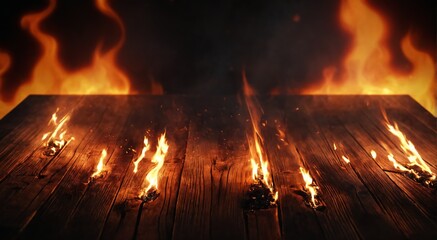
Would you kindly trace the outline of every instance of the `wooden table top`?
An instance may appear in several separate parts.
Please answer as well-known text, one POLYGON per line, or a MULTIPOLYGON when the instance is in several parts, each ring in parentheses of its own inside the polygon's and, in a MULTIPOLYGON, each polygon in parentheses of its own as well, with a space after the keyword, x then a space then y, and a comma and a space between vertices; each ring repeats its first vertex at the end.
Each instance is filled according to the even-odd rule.
POLYGON ((435 189, 422 185, 396 170, 387 158, 389 152, 402 164, 407 164, 407 158, 399 144, 399 139, 387 130, 381 110, 385 110, 390 121, 396 122, 399 128, 414 145, 433 172, 437 173, 437 123, 434 117, 408 96, 290 96, 260 97, 259 101, 264 111, 261 127, 264 147, 274 185, 279 197, 276 207, 248 212, 243 208, 245 196, 252 182, 248 133, 253 128, 244 100, 234 96, 139 96, 30 96, 0 121, 0 239, 7 239, 229 239, 437 239, 437 199, 435 189), (143 202, 138 196, 144 186, 145 176, 155 165, 151 161, 158 137, 165 131, 170 148, 159 176, 159 197, 152 202, 143 202), (42 135, 54 129, 47 124, 56 110, 59 117, 70 113, 66 135, 74 137, 56 156, 45 155, 42 135), (305 185, 299 167, 307 168, 319 188, 319 196, 326 208, 320 211, 307 206, 301 192, 305 185), (104 176, 90 182, 90 177, 95 170, 103 148, 107 150, 104 176), (133 162, 141 152, 145 133, 150 141, 151 147, 135 175, 133 162), (378 156, 373 160, 371 150, 378 156), (347 164, 342 156, 351 160, 347 164))

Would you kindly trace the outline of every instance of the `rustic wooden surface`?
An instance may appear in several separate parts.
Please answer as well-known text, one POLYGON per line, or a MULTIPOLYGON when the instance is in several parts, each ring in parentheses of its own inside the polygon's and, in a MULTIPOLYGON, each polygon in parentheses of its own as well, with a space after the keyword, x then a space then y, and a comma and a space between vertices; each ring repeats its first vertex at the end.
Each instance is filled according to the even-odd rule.
POLYGON ((0 239, 245 239, 437 239, 437 191, 425 187, 396 172, 386 157, 388 148, 400 162, 406 162, 397 139, 384 127, 381 109, 385 110, 391 121, 395 121, 416 147, 433 171, 437 172, 437 120, 408 96, 279 96, 258 98, 264 110, 262 133, 275 187, 279 193, 278 206, 266 210, 248 211, 243 210, 243 200, 251 182, 250 156, 246 134, 252 127, 246 106, 240 97, 128 96, 31 96, 0 121, 0 239), (153 202, 144 203, 137 197, 144 184, 144 178, 153 165, 150 161, 158 136, 165 131, 170 147, 159 180, 159 197, 153 202), (71 119, 68 123, 68 132, 76 138, 57 155, 51 157, 43 155, 41 136, 50 129, 47 124, 57 107, 60 115, 71 112, 71 119), (327 208, 323 211, 316 211, 306 206, 299 192, 305 186, 298 169, 302 166, 308 169, 319 187, 321 199, 327 208), (109 151, 105 161, 108 171, 104 177, 89 182, 103 148, 109 151), (148 136, 153 146, 140 164, 138 173, 133 174, 133 162, 141 151, 144 135, 148 136), (378 157, 374 160, 369 153, 376 150, 378 157), (342 160, 343 154, 350 159, 349 165, 342 160), (334 142, 339 149, 333 149, 334 142))

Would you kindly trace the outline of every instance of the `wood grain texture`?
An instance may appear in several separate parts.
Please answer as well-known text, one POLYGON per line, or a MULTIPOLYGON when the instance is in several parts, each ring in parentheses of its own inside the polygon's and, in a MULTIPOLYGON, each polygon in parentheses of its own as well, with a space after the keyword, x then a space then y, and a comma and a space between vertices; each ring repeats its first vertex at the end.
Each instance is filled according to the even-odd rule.
POLYGON ((391 152, 402 165, 408 162, 397 138, 387 130, 382 108, 391 123, 396 122, 408 139, 412 141, 432 170, 437 173, 437 119, 408 96, 279 96, 258 98, 263 111, 261 129, 265 151, 275 189, 280 193, 277 207, 254 211, 245 211, 243 201, 252 181, 247 134, 251 131, 252 125, 246 106, 240 97, 232 96, 30 96, 0 121, 0 237, 4 239, 270 239, 437 239, 437 191, 423 186, 397 171, 386 157, 391 152), (159 197, 154 201, 144 203, 137 197, 145 184, 145 176, 155 165, 150 161, 156 148, 157 138, 165 131, 169 145, 169 150, 159 177, 159 197), (45 156, 41 135, 51 130, 48 121, 57 108, 59 116, 69 113, 68 133, 76 138, 54 156, 45 156), (299 170, 300 166, 307 168, 319 187, 320 198, 326 206, 324 211, 315 210, 307 206, 300 192, 305 184, 299 170), (102 149, 108 149, 104 177, 89 181, 97 165, 102 149), (139 166, 139 172, 133 173, 133 161, 140 155, 144 136, 148 137, 152 146, 139 166), (371 157, 370 150, 377 152, 376 160, 371 157), (343 155, 350 159, 350 164, 343 161, 343 155))

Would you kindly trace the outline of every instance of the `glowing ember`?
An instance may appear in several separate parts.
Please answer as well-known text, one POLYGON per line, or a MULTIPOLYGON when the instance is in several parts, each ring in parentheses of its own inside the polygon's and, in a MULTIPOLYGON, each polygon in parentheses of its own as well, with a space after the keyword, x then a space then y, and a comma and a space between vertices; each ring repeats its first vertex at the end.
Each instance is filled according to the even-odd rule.
POLYGON ((147 138, 145 135, 144 140, 144 146, 141 152, 141 155, 136 159, 138 160, 134 161, 134 168, 133 172, 136 173, 137 173, 138 169, 138 165, 140 161, 142 161, 145 156, 146 152, 150 149, 149 143, 147 138))
POLYGON ((335 143, 333 143, 333 149, 336 150, 337 150, 337 147, 335 143))
POLYGON ((66 122, 71 118, 67 115, 66 115, 58 122, 57 112, 56 112, 54 113, 53 113, 51 118, 49 122, 49 125, 54 125, 56 129, 52 132, 48 132, 43 135, 41 140, 44 141, 44 145, 46 149, 44 153, 45 155, 52 156, 59 152, 62 148, 72 140, 74 140, 73 136, 67 140, 64 139, 66 132, 67 132, 66 127, 66 122))
POLYGON ((347 157, 343 155, 342 158, 346 163, 350 163, 350 161, 347 157))
POLYGON ((158 180, 159 172, 162 167, 164 163, 165 157, 168 151, 169 146, 166 139, 165 135, 167 134, 163 133, 159 139, 157 149, 151 161, 157 165, 147 174, 146 179, 149 183, 147 187, 144 189, 140 195, 140 198, 144 201, 150 201, 155 199, 158 195, 158 180))
POLYGON ((391 66, 391 57, 388 47, 386 47, 389 32, 388 23, 363 0, 341 0, 340 15, 341 26, 353 37, 353 46, 343 60, 343 66, 338 69, 344 69, 344 72, 338 72, 336 67, 331 66, 324 69, 323 73, 324 77, 323 83, 319 86, 315 86, 305 90, 303 94, 407 94, 411 96, 429 111, 435 115, 436 113, 436 83, 435 79, 436 73, 436 67, 431 56, 418 50, 413 46, 411 34, 407 34, 400 43, 402 51, 412 65, 411 71, 407 73, 399 72, 391 66))
POLYGON ((376 159, 377 155, 377 153, 373 150, 371 150, 370 153, 373 159, 376 159))
POLYGON ((396 162, 396 161, 391 153, 387 158, 393 163, 395 168, 400 170, 406 172, 412 173, 417 181, 422 182, 426 185, 431 186, 431 187, 435 186, 437 181, 436 176, 431 170, 430 168, 422 158, 412 142, 408 140, 404 133, 401 132, 397 124, 395 122, 393 125, 389 123, 385 114, 383 115, 386 119, 386 124, 388 131, 398 138, 400 142, 400 146, 407 158, 409 162, 408 166, 404 166, 396 162))
POLYGON ((106 158, 107 154, 107 153, 106 149, 103 149, 101 153, 101 155, 100 159, 96 168, 96 171, 92 174, 91 178, 97 178, 103 176, 102 173, 102 172, 104 169, 104 159, 106 158))
POLYGON ((310 206, 313 208, 317 208, 319 207, 321 203, 317 200, 317 189, 319 189, 319 187, 313 183, 313 180, 308 171, 301 167, 300 168, 300 172, 305 182, 305 187, 306 191, 310 197, 310 201, 308 201, 309 206, 310 206))

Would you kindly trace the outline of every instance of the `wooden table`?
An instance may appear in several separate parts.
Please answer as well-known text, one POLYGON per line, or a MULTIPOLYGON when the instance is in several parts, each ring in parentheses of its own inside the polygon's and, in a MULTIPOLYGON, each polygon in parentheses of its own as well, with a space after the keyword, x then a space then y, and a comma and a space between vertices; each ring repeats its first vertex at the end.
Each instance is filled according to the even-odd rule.
POLYGON ((437 199, 435 190, 425 187, 396 171, 387 158, 387 149, 401 162, 405 163, 406 159, 399 145, 399 140, 386 130, 380 108, 385 109, 390 120, 397 122, 400 128, 413 143, 434 172, 437 172, 437 134, 436 119, 408 96, 292 96, 260 97, 260 103, 264 109, 262 133, 275 187, 279 192, 278 207, 250 212, 242 208, 246 192, 252 182, 249 151, 246 134, 252 127, 244 101, 234 96, 221 97, 167 96, 30 96, 0 121, 0 238, 51 239, 276 239, 403 239, 437 239, 437 199), (155 201, 144 203, 137 198, 143 186, 146 174, 155 164, 150 161, 159 135, 165 131, 170 146, 159 180, 160 195, 155 201), (75 138, 56 156, 43 155, 42 135, 51 129, 47 122, 58 107, 58 116, 71 112, 67 133, 75 138), (323 212, 308 207, 298 192, 305 185, 299 170, 300 165, 308 169, 319 187, 320 196, 326 207, 323 212), (143 146, 143 138, 146 130, 153 147, 140 164, 138 173, 134 174, 132 161, 136 159, 143 146), (108 150, 105 176, 89 183, 103 148, 108 150), (376 150, 378 157, 374 160, 369 153, 376 150), (349 157, 348 165, 341 156, 349 157))

